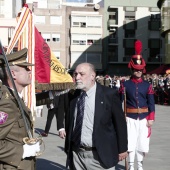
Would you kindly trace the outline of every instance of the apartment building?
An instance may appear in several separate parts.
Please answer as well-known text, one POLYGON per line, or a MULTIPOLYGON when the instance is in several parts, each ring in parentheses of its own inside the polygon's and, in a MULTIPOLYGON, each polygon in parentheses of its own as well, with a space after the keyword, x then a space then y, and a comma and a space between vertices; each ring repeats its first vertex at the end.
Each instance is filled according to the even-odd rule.
POLYGON ((35 25, 38 30, 55 55, 57 59, 61 61, 61 63, 65 66, 67 66, 66 50, 65 41, 65 36, 66 32, 65 21, 66 10, 64 6, 62 8, 60 0, 35 0, 37 1, 28 0, 27 3, 30 9, 34 12, 35 20, 35 25))
POLYGON ((105 19, 104 37, 105 35, 104 42, 104 53, 105 59, 104 64, 104 69, 107 73, 114 74, 122 75, 126 74, 130 74, 129 69, 128 71, 127 64, 131 57, 131 56, 135 54, 134 43, 137 39, 141 40, 143 44, 143 48, 142 55, 145 60, 147 64, 147 71, 153 70, 154 68, 159 67, 162 63, 165 56, 163 43, 164 39, 161 37, 160 32, 161 23, 160 12, 159 8, 157 6, 157 0, 149 0, 151 1, 146 0, 142 1, 138 0, 126 0, 128 1, 120 0, 116 0, 112 1, 108 0, 105 0, 104 8, 105 10, 105 19))
MULTIPOLYGON (((112 1, 108 0, 27 0, 26 2, 34 13, 35 17, 35 25, 56 56, 66 68, 72 71, 76 65, 82 62, 90 62, 94 64, 99 72, 115 75, 122 75, 129 74, 129 70, 127 66, 131 56, 135 54, 134 43, 137 39, 141 40, 143 44, 143 48, 142 55, 147 64, 147 71, 152 70, 164 63, 164 58, 167 61, 165 54, 164 39, 160 33, 161 23, 160 10, 157 6, 157 0, 142 0, 144 1, 136 0, 116 0, 112 1)), ((17 6, 21 6, 25 1, 0 0, 1 5, 0 8, 0 15, 1 17, 8 14, 1 15, 4 9, 2 5, 6 6, 8 1, 16 4, 10 5, 9 9, 13 7, 11 11, 10 17, 14 17, 15 22, 16 12, 17 6)), ((8 45, 12 30, 14 29, 15 24, 8 25, 6 24, 9 28, 3 32, 5 45, 8 45)), ((5 22, 0 22, 0 29, 4 29, 5 22)))
POLYGON ((77 64, 81 63, 82 62, 89 62, 95 65, 96 69, 100 71, 102 70, 102 61, 103 46, 102 42, 103 38, 103 9, 99 8, 99 6, 96 6, 92 5, 94 6, 78 7, 71 7, 67 6, 67 16, 66 14, 68 20, 67 25, 68 34, 67 38, 68 46, 67 50, 68 52, 68 57, 70 60, 70 69, 73 70, 77 64))
POLYGON ((3 45, 3 46, 7 47, 8 45, 14 30, 16 25, 16 17, 18 13, 18 11, 22 8, 23 0, 0 0, 0 31, 1 35, 0 38, 3 45))
POLYGON ((159 0, 157 4, 161 12, 161 34, 163 38, 164 36, 165 40, 164 44, 165 48, 165 54, 164 63, 166 64, 170 64, 170 0, 159 0))
POLYGON ((95 65, 97 70, 102 70, 102 54, 103 24, 103 8, 98 4, 90 3, 94 1, 93 0, 88 3, 84 1, 84 2, 69 1, 43 0, 38 0, 34 1, 28 1, 29 7, 34 11, 35 19, 35 25, 58 59, 59 59, 64 66, 71 71, 75 68, 76 65, 82 62, 90 62, 95 65))

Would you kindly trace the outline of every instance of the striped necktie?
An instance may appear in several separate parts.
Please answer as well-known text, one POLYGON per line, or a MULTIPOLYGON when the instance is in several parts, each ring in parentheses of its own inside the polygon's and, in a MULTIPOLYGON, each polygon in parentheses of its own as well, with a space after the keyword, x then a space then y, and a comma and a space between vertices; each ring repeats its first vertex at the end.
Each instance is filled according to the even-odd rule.
POLYGON ((85 100, 86 93, 84 90, 81 94, 79 99, 77 103, 77 114, 75 126, 72 136, 72 141, 73 141, 75 146, 78 148, 79 148, 81 140, 81 136, 82 126, 84 114, 85 100))

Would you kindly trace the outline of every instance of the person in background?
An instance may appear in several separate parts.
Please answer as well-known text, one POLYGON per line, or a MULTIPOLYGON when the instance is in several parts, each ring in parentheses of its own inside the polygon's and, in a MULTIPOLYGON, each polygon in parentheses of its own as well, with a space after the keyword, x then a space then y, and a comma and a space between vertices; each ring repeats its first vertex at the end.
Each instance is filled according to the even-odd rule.
POLYGON ((166 73, 167 75, 165 81, 165 89, 167 96, 167 101, 168 103, 166 104, 170 105, 170 69, 169 69, 165 71, 167 72, 166 73))
POLYGON ((59 130, 59 136, 64 139, 66 135, 64 127, 65 108, 65 94, 61 91, 49 91, 49 97, 50 101, 47 105, 48 111, 46 124, 45 129, 46 130, 42 133, 40 134, 44 137, 47 137, 49 132, 54 115, 55 115, 57 124, 57 130, 59 130))
POLYGON ((67 154, 67 165, 69 165, 70 169, 79 170, 95 169, 97 170, 101 169, 102 170, 107 169, 112 170, 118 162, 126 158, 127 154, 127 129, 125 117, 122 109, 122 105, 117 90, 101 85, 95 81, 96 74, 95 69, 93 65, 89 63, 82 63, 77 66, 73 75, 76 85, 76 89, 72 96, 69 96, 69 107, 68 112, 66 116, 66 130, 65 151, 67 154))
POLYGON ((134 167, 135 155, 137 159, 137 169, 139 170, 143 170, 143 159, 146 153, 150 152, 149 151, 149 144, 151 132, 151 127, 155 119, 155 113, 154 92, 152 86, 149 82, 142 79, 142 74, 146 72, 145 67, 146 65, 144 60, 140 54, 142 49, 142 43, 138 40, 135 44, 136 54, 132 56, 132 57, 128 65, 128 68, 130 68, 132 73, 130 80, 124 81, 121 85, 121 87, 119 91, 120 92, 120 96, 122 101, 124 100, 124 96, 125 94, 126 98, 124 102, 126 102, 126 106, 125 110, 127 122, 128 136, 128 148, 129 166, 129 170, 134 170, 134 167))
MULTIPOLYGON (((22 93, 23 89, 31 83, 31 72, 28 67, 34 65, 26 61, 27 53, 27 49, 25 48, 15 53, 7 55, 7 59, 9 64, 9 68, 14 82, 16 87, 17 91, 18 92, 14 93, 14 89, 11 78, 8 73, 6 65, 3 61, 4 60, 0 60, 0 80, 1 78, 0 87, 0 170, 35 170, 36 154, 40 151, 40 147, 39 142, 31 145, 23 143, 23 139, 26 137, 29 137, 26 128, 22 114, 17 102, 16 94, 18 93, 22 108, 23 108, 27 124, 31 133, 33 133, 33 127, 32 116, 31 112, 27 107, 22 99, 22 93)), ((5 58, 1 54, 0 59, 5 58)))

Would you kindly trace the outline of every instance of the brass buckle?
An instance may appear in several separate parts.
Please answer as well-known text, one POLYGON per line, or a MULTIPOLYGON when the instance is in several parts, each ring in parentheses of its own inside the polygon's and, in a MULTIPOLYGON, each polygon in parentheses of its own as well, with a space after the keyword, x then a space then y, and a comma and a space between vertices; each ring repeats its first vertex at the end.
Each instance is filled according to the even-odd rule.
POLYGON ((142 113, 141 112, 141 108, 138 108, 138 114, 142 113))

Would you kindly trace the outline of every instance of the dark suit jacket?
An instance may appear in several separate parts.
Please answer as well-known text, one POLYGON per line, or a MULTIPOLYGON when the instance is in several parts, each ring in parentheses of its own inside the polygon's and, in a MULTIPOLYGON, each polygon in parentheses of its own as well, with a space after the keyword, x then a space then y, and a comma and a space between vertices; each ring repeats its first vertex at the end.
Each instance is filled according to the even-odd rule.
POLYGON ((54 98, 55 102, 55 107, 57 110, 57 130, 62 129, 60 128, 64 128, 64 123, 65 113, 67 112, 68 104, 67 105, 68 101, 68 96, 67 98, 68 94, 66 93, 64 94, 63 94, 59 96, 57 96, 54 98))
MULTIPOLYGON (((94 146, 95 146, 100 159, 106 168, 110 168, 114 166, 118 163, 118 153, 122 153, 127 151, 127 130, 125 116, 122 110, 122 105, 117 91, 108 87, 104 86, 101 86, 101 85, 97 83, 96 95, 95 102, 95 106, 94 125, 92 137, 94 146)), ((68 113, 66 119, 66 129, 65 152, 67 153, 68 159, 67 163, 70 164, 72 163, 72 153, 71 136, 73 127, 74 119, 74 111, 76 106, 76 102, 80 93, 81 92, 77 89, 70 99, 70 105, 68 113)))

